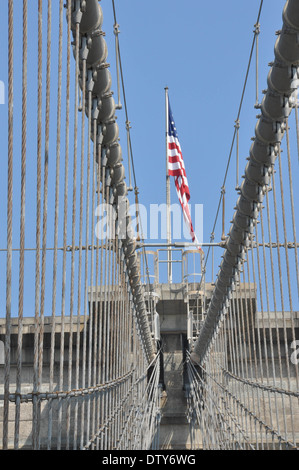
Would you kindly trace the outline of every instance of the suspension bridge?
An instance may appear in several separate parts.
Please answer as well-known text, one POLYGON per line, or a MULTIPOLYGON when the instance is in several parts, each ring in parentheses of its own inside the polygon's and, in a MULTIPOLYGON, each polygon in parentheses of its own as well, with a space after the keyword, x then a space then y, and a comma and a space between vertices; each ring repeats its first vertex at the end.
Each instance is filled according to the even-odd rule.
MULTIPOLYGON (((299 302, 299 278, 297 226, 299 131, 298 110, 299 64, 299 5, 297 0, 288 0, 283 7, 281 29, 273 33, 274 54, 265 80, 262 101, 256 101, 257 118, 253 138, 248 144, 248 159, 241 183, 237 172, 236 187, 228 187, 226 170, 210 241, 201 244, 202 251, 192 243, 175 243, 168 235, 166 243, 148 243, 144 240, 123 76, 116 8, 113 2, 117 82, 112 83, 103 15, 106 5, 95 0, 39 0, 29 7, 27 0, 9 0, 7 7, 7 92, 8 108, 5 162, 6 174, 0 191, 3 208, 0 254, 1 297, 0 334, 0 436, 2 449, 139 450, 178 449, 291 450, 299 448, 299 302), (226 234, 226 194, 237 189, 234 212, 229 214, 230 228, 226 234), (117 114, 124 106, 127 142, 121 142, 117 114), (215 242, 215 226, 222 212, 222 238, 215 242), (214 273, 215 259, 218 255, 219 271, 214 273), (126 179, 124 153, 128 158, 126 179)), ((262 1, 257 15, 247 73, 239 111, 235 124, 229 162, 235 148, 238 161, 239 118, 250 66, 255 55, 257 61, 262 1)))

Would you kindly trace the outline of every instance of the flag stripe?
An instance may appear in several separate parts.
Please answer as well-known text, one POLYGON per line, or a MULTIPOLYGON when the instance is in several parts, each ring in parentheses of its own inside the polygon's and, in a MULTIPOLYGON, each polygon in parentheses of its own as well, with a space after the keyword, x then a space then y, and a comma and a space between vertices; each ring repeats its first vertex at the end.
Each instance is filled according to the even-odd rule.
MULTIPOLYGON (((177 132, 170 107, 169 98, 168 103, 169 117, 168 115, 169 123, 167 137, 167 141, 168 155, 167 159, 168 171, 168 175, 175 176, 175 185, 179 201, 181 205, 185 222, 188 227, 192 241, 198 243, 193 227, 188 202, 190 199, 190 193, 183 158, 177 132)), ((199 249, 201 251, 200 246, 199 249)))

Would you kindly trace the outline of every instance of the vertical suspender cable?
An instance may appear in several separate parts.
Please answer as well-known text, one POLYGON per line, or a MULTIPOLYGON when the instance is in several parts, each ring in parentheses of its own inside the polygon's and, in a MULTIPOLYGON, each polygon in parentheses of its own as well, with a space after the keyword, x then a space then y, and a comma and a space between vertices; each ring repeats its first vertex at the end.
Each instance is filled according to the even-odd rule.
MULTIPOLYGON (((257 36, 256 30, 255 32, 251 47, 248 64, 245 77, 243 88, 236 120, 236 122, 239 120, 243 104, 246 89, 249 75, 254 48, 255 43, 257 36)), ((213 228, 211 233, 214 233, 219 214, 220 209, 223 195, 222 193, 222 189, 225 185, 230 163, 233 149, 235 140, 237 135, 237 129, 235 126, 234 130, 233 137, 231 145, 227 164, 223 182, 221 190, 221 195, 219 200, 214 223, 213 228)), ((263 4, 263 0, 261 0, 260 4, 256 23, 258 23, 261 15, 263 4)), ((207 255, 205 259, 205 268, 207 265, 211 246, 208 249, 207 255)))
POLYGON ((8 89, 8 176, 7 181, 8 185, 7 192, 7 250, 6 273, 6 327, 5 346, 4 350, 5 354, 4 383, 4 405, 3 428, 3 449, 8 449, 8 444, 9 395, 10 373, 10 345, 11 323, 11 292, 12 270, 12 217, 13 205, 12 201, 13 193, 13 101, 14 97, 13 88, 13 47, 14 43, 13 26, 13 1, 8 1, 8 89))
MULTIPOLYGON (((62 29, 63 21, 63 5, 62 0, 60 0, 59 11, 59 35, 58 58, 58 78, 57 101, 57 108, 56 151, 56 166, 55 189, 55 203, 54 226, 54 243, 53 266, 53 278, 52 301, 52 314, 51 337, 50 368, 50 377, 49 384, 51 391, 53 387, 54 369, 54 352, 55 344, 56 306, 57 284, 57 258, 58 236, 58 225, 59 203, 59 188, 60 166, 61 127, 61 105, 62 83, 62 49, 63 27, 62 29)), ((53 413, 52 406, 52 402, 49 402, 49 414, 48 437, 48 449, 51 449, 52 425, 52 417, 53 413)), ((61 315, 64 319, 64 308, 62 308, 61 315)))
POLYGON ((254 31, 256 39, 256 100, 255 107, 257 108, 259 104, 259 87, 258 83, 259 67, 258 68, 259 62, 259 41, 260 27, 260 23, 258 22, 253 26, 255 26, 255 30, 254 31))
MULTIPOLYGON (((36 201, 36 249, 35 272, 35 321, 34 344, 34 359, 33 382, 33 390, 35 394, 38 389, 38 352, 39 330, 39 315, 40 293, 40 248, 41 242, 40 238, 41 222, 41 193, 42 179, 41 175, 42 171, 42 48, 42 0, 39 0, 38 7, 38 72, 37 77, 38 87, 37 131, 37 178, 36 201)), ((33 419, 32 442, 33 448, 37 447, 36 437, 37 433, 37 398, 34 394, 33 401, 33 419)))
POLYGON ((256 136, 250 152, 250 158, 245 171, 245 178, 241 187, 241 193, 227 243, 227 247, 218 276, 205 323, 194 347, 193 360, 202 362, 208 351, 217 333, 217 329, 227 310, 228 299, 239 271, 240 264, 253 224, 256 219, 264 197, 264 187, 269 185, 272 170, 271 166, 277 156, 279 144, 283 137, 285 130, 285 121, 291 111, 290 103, 297 84, 298 79, 296 66, 299 62, 299 52, 297 46, 297 36, 299 29, 299 21, 294 15, 299 15, 299 11, 294 0, 289 0, 286 4, 283 16, 283 28, 275 46, 275 60, 269 75, 268 82, 269 88, 264 97, 261 109, 262 114, 256 126, 256 136), (282 64, 286 73, 282 76, 277 77, 277 70, 281 70, 282 64), (280 86, 288 90, 288 94, 279 91, 280 86), (275 88, 274 102, 272 98, 271 87, 275 88), (291 33, 289 22, 290 13, 292 18, 291 33), (229 258, 234 257, 234 262, 229 258))
MULTIPOLYGON (((21 381, 22 359, 22 350, 23 314, 24 292, 24 262, 25 234, 25 206, 26 184, 26 149, 27 127, 27 20, 28 22, 27 13, 27 0, 23 0, 23 52, 22 65, 23 69, 22 74, 22 152, 21 175, 21 203, 20 226, 20 250, 19 273, 19 291, 18 314, 18 339, 17 362, 16 393, 21 394, 21 381)), ((20 411, 20 397, 17 395, 16 402, 15 431, 15 437, 14 448, 18 449, 19 445, 20 411)))

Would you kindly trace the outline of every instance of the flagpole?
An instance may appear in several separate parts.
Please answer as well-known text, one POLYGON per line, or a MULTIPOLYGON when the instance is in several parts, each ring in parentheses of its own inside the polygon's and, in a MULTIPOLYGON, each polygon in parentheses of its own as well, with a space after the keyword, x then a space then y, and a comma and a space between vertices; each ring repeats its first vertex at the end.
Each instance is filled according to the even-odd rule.
POLYGON ((168 87, 165 87, 165 105, 166 127, 166 137, 165 135, 166 141, 166 203, 167 225, 167 241, 169 246, 168 248, 167 257, 168 263, 167 261, 168 283, 172 283, 172 273, 171 252, 171 248, 170 246, 172 241, 171 238, 171 224, 170 201, 170 176, 168 172, 168 137, 169 119, 168 96, 168 87))

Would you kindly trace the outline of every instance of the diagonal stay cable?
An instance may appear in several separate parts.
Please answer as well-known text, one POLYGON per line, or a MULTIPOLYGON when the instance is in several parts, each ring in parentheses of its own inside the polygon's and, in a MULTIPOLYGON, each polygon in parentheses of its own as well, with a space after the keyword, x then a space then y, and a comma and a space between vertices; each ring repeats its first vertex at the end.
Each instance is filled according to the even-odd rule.
MULTIPOLYGON (((259 34, 257 30, 255 30, 250 52, 246 73, 243 87, 239 106, 236 121, 238 121, 240 117, 246 89, 251 65, 254 48, 258 34, 259 34)), ((237 127, 235 126, 231 145, 227 164, 223 181, 222 188, 224 188, 226 181, 231 160, 232 153, 237 133, 237 127)), ((221 204, 223 197, 223 190, 221 193, 219 200, 215 218, 212 231, 211 233, 214 234, 214 233, 218 218, 221 204)), ((263 0, 261 0, 258 14, 256 24, 259 23, 263 5, 263 0)), ((205 261, 204 269, 206 269, 208 259, 211 247, 209 247, 205 261)))
POLYGON ((255 137, 250 152, 250 158, 245 170, 244 180, 240 189, 240 196, 237 202, 232 224, 226 244, 226 249, 221 264, 221 268, 217 278, 204 325, 194 347, 194 356, 201 361, 206 356, 217 333, 218 328, 227 311, 231 294, 237 277, 241 269, 242 259, 245 254, 245 244, 249 242, 250 234, 257 220, 266 191, 269 186, 275 160, 280 154, 280 147, 285 131, 288 116, 292 110, 293 95, 295 91, 296 80, 298 76, 294 66, 294 75, 288 74, 289 62, 296 65, 299 63, 297 40, 299 25, 298 19, 299 15, 298 4, 296 0, 288 0, 285 5, 283 16, 283 26, 275 45, 275 60, 271 64, 271 74, 278 69, 283 68, 285 74, 283 82, 284 88, 277 91, 279 98, 279 116, 273 112, 273 108, 265 107, 265 102, 271 96, 273 84, 269 82, 261 108, 261 114, 255 128, 255 137), (252 168, 255 164, 259 170, 262 178, 252 175, 252 168), (257 156, 257 151, 260 147, 264 151, 262 159, 257 156), (297 22, 294 27, 289 19, 291 13, 297 22), (245 208, 241 204, 245 202, 250 204, 245 208), (233 230, 237 235, 237 240, 234 239, 233 230), (267 134, 264 133, 269 127, 271 131, 267 134), (290 24, 293 28, 290 34, 290 24), (293 54, 289 60, 290 51, 293 54), (240 222, 241 218, 244 223, 240 222))
MULTIPOLYGON (((126 121, 127 125, 129 123, 128 111, 124 79, 121 57, 119 42, 118 45, 118 51, 115 52, 118 54, 119 66, 120 71, 122 88, 124 105, 126 121)), ((127 126, 129 143, 130 153, 129 157, 131 161, 133 177, 134 180, 135 194, 138 193, 138 189, 134 162, 132 145, 130 133, 129 126, 127 126)), ((146 265, 146 269, 147 277, 148 284, 150 284, 149 273, 148 263, 144 246, 143 248, 145 261, 146 265)), ((112 0, 113 13, 115 25, 118 24, 117 21, 115 4, 114 0, 112 0)), ((139 220, 141 228, 141 236, 144 244, 143 232, 142 227, 142 222, 141 217, 139 220)))

